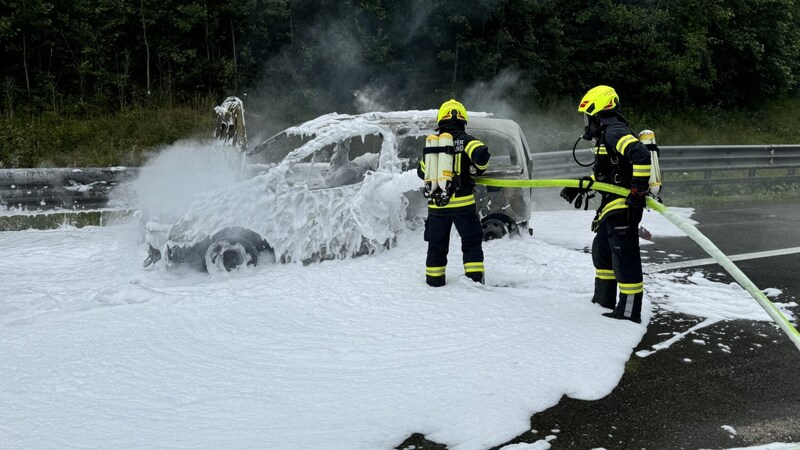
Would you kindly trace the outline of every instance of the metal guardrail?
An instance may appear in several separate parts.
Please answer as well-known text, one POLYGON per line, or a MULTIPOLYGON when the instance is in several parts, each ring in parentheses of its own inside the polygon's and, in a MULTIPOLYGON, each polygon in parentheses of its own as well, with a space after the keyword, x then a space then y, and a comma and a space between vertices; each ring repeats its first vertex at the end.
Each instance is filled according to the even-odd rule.
POLYGON ((81 210, 102 208, 106 206, 112 189, 133 179, 138 173, 138 168, 112 167, 110 168, 60 168, 0 169, 0 203, 5 209, 34 210, 47 210, 56 209, 81 210))
MULTIPOLYGON (((786 176, 764 178, 772 182, 797 181, 796 169, 800 167, 800 145, 722 145, 718 146, 660 146, 659 161, 662 173, 680 173, 703 172, 703 179, 685 179, 673 180, 677 184, 688 185, 715 182, 731 182, 754 181, 758 170, 769 169, 786 169, 786 176), (746 178, 712 178, 712 172, 747 169, 748 173, 746 178)), ((582 177, 590 173, 592 167, 581 167, 574 160, 572 150, 551 152, 533 154, 533 177, 540 178, 582 177)), ((591 163, 594 157, 592 149, 577 149, 576 154, 579 161, 585 164, 591 163)))
MULTIPOLYGON (((800 145, 722 145, 718 146, 662 146, 659 159, 663 174, 702 173, 703 178, 685 179, 673 179, 667 175, 664 180, 671 185, 692 185, 712 183, 797 182, 800 178, 796 173, 800 165, 800 145), (712 178, 716 171, 747 170, 747 176, 736 178, 712 178), (781 176, 756 177, 757 171, 765 169, 786 169, 786 174, 781 176)), ((106 206, 112 189, 133 179, 138 175, 139 168, 114 167, 106 168, 0 169, 0 204, 7 209, 34 210, 66 209, 71 210, 82 210, 102 208, 106 206)), ((578 178, 589 174, 592 167, 581 167, 574 161, 572 150, 534 153, 532 173, 533 178, 578 178)), ((592 149, 576 149, 578 160, 585 164, 590 164, 594 157, 592 149)))

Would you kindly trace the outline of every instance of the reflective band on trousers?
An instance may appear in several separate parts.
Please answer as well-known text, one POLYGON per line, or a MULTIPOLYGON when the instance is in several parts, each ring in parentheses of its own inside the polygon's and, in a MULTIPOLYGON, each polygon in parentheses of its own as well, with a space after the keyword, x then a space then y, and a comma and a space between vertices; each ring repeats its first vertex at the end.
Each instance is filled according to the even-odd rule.
POLYGON ((597 278, 605 280, 615 280, 614 270, 602 269, 596 269, 596 278, 597 278))
POLYGON ((464 265, 465 273, 482 272, 484 272, 484 263, 482 262, 466 262, 468 263, 464 263, 464 265))
POLYGON ((638 283, 618 283, 618 286, 621 294, 635 294, 643 292, 643 281, 638 283))
POLYGON ((440 266, 442 267, 426 267, 426 275, 429 276, 434 277, 438 277, 445 276, 446 267, 444 266, 440 266))

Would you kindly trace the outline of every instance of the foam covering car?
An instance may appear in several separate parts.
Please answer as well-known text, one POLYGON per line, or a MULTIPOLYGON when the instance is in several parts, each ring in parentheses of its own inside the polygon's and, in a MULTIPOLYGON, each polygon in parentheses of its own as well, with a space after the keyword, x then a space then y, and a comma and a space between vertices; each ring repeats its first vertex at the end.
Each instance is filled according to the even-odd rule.
MULTIPOLYGON (((218 107, 219 120, 215 134, 245 153, 247 176, 237 183, 197 194, 173 223, 151 221, 146 224, 147 257, 145 267, 160 261, 168 265, 192 265, 202 270, 227 271, 261 262, 310 262, 369 254, 392 248, 400 231, 421 226, 426 213, 421 181, 415 173, 428 134, 434 131, 436 110, 379 112, 354 115, 331 113, 287 129, 248 149, 241 149, 242 138, 236 138, 235 133, 244 131, 242 103, 227 99, 225 108, 218 107), (232 115, 229 108, 241 108, 232 115)), ((529 178, 531 161, 529 149, 520 127, 514 121, 493 117, 490 113, 470 112, 469 131, 488 146, 492 155, 487 176, 495 178, 529 178)), ((490 191, 478 185, 476 197, 486 239, 500 238, 510 233, 527 232, 530 213, 530 189, 504 189, 490 191)))

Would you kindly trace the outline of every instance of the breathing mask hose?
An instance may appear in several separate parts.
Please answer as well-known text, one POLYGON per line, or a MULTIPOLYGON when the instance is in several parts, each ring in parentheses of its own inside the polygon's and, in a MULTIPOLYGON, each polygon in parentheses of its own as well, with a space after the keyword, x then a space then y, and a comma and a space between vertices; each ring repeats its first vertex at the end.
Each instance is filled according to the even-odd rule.
POLYGON ((573 147, 573 158, 578 165, 582 167, 590 167, 594 165, 594 161, 591 161, 593 162, 587 164, 583 164, 579 161, 578 161, 576 153, 577 145, 580 141, 584 139, 582 135, 576 141, 573 147))

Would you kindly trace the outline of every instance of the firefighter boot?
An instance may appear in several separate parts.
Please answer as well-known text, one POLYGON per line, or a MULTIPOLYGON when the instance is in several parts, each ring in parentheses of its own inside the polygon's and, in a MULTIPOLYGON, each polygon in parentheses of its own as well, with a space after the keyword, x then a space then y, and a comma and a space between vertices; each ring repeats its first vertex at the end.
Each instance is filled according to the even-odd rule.
POLYGON ((426 269, 426 282, 429 286, 436 287, 440 287, 445 285, 446 281, 445 272, 447 267, 432 267, 428 266, 426 269))
POLYGON ((616 302, 616 297, 617 283, 615 279, 607 279, 595 278, 594 295, 592 299, 592 303, 596 303, 605 308, 614 310, 616 302))
MULTIPOLYGON (((483 261, 471 261, 467 262, 464 262, 464 267, 465 275, 472 280, 478 283, 485 284, 484 279, 484 265, 483 261)), ((479 255, 482 260, 482 253, 479 249, 477 255, 472 255, 470 256, 475 256, 479 255)), ((471 254, 472 250, 465 250, 465 252, 469 252, 471 254)), ((478 233, 480 233, 480 228, 478 228, 478 233)))
POLYGON ((484 276, 484 272, 468 272, 470 273, 466 273, 466 276, 472 280, 478 283, 485 284, 484 276))
POLYGON ((620 293, 617 305, 613 312, 606 313, 602 314, 607 317, 623 320, 629 320, 637 323, 641 323, 641 313, 643 292, 639 292, 634 294, 626 294, 620 293))

